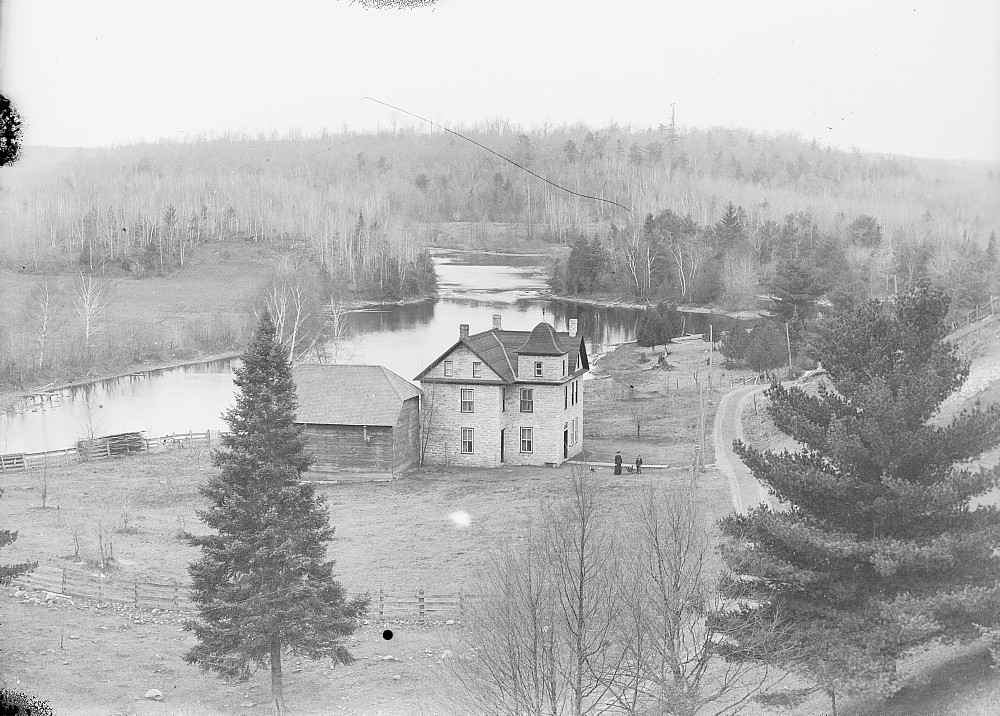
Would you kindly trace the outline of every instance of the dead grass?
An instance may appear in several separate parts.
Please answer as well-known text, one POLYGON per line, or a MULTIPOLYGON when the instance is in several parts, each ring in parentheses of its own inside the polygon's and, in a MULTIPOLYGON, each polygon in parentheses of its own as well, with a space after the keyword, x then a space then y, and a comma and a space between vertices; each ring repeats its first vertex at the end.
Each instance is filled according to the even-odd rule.
POLYGON ((626 344, 601 359, 594 368, 595 376, 605 376, 586 382, 584 431, 588 459, 597 462, 613 462, 616 451, 620 450, 626 463, 633 462, 637 455, 642 455, 645 464, 666 464, 678 467, 691 465, 694 446, 698 443, 699 383, 705 386, 706 418, 705 422, 707 462, 714 462, 711 429, 718 403, 723 393, 731 389, 731 381, 751 375, 748 371, 732 371, 721 368, 721 356, 716 351, 711 372, 708 365, 709 349, 708 343, 696 340, 670 345, 666 359, 671 369, 664 370, 657 367, 663 348, 652 349, 626 344))
MULTIPOLYGON (((109 333, 131 327, 140 339, 156 343, 150 350, 157 356, 139 364, 102 365, 93 375, 47 374, 38 381, 57 384, 85 378, 94 379, 168 365, 217 354, 227 347, 219 345, 209 349, 200 346, 225 326, 241 326, 249 301, 272 270, 291 249, 240 241, 209 242, 198 247, 184 268, 170 275, 141 278, 110 276, 106 278, 112 297, 107 310, 109 333)), ((33 274, 25 271, 13 272, 0 269, 4 290, 0 304, 0 325, 20 326, 23 321, 24 300, 36 286, 46 281, 58 283, 71 304, 74 284, 79 280, 78 273, 70 271, 54 274, 33 274)), ((0 407, 10 404, 20 391, 17 386, 4 386, 0 391, 0 407)), ((75 330, 75 318, 70 304, 64 316, 64 331, 75 330)))
MULTIPOLYGON (((316 489, 326 496, 336 534, 330 549, 339 579, 352 591, 415 592, 417 588, 450 593, 473 583, 483 555, 500 542, 524 532, 541 509, 561 493, 571 474, 570 467, 449 470, 423 468, 389 484, 322 485, 316 489), (473 518, 469 527, 459 528, 448 517, 461 509, 473 518)), ((193 645, 192 635, 180 630, 179 615, 89 605, 78 599, 76 606, 43 606, 21 598, 4 610, 3 679, 50 701, 60 713, 201 714, 269 714, 267 674, 257 674, 247 685, 227 684, 182 662, 183 653, 193 645), (166 695, 162 704, 141 698, 152 687, 166 695)), ((52 470, 49 509, 41 510, 37 488, 28 474, 9 475, 3 500, 4 527, 19 531, 18 541, 3 553, 6 561, 30 559, 61 566, 84 560, 97 573, 98 550, 92 530, 81 535, 80 559, 75 558, 70 526, 76 518, 88 525, 103 506, 126 495, 134 510, 133 531, 114 536, 116 563, 108 574, 157 582, 188 579, 187 568, 198 552, 179 539, 177 530, 204 531, 195 511, 205 505, 196 488, 212 471, 207 451, 179 450, 52 470)), ((462 628, 396 622, 391 643, 381 639, 382 625, 370 625, 358 632, 350 647, 360 661, 350 667, 330 669, 328 663, 290 662, 286 670, 287 700, 295 713, 448 714, 451 707, 437 703, 450 684, 442 651, 462 648, 462 628)), ((605 487, 604 493, 621 529, 629 529, 627 508, 639 488, 652 483, 678 487, 689 479, 687 469, 647 470, 641 475, 614 476, 610 467, 596 467, 590 475, 605 487)), ((700 478, 696 489, 710 525, 728 513, 731 504, 726 483, 710 471, 700 478)), ((618 398, 603 404, 588 397, 588 408, 619 415, 602 423, 606 429, 628 431, 618 398)), ((639 397, 657 406, 656 382, 673 375, 659 370, 639 383, 639 397)), ((652 429, 634 444, 647 455, 668 454, 680 444, 659 449, 652 429)), ((639 351, 626 348, 610 367, 627 372, 639 351)), ((682 422, 680 408, 655 430, 682 422)), ((685 350, 691 362, 700 359, 699 345, 685 350)), ((690 425, 677 441, 692 438, 690 425)))

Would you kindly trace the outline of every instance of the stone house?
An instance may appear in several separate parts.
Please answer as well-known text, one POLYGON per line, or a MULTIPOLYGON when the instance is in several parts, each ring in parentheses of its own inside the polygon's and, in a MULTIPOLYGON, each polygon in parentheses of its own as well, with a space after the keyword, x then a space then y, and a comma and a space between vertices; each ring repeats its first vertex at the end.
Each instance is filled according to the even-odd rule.
POLYGON ((470 335, 468 324, 460 324, 459 340, 415 378, 423 389, 422 421, 423 463, 430 465, 453 465, 495 467, 501 465, 557 465, 578 454, 583 448, 583 376, 589 369, 586 348, 575 319, 569 321, 569 332, 557 332, 549 323, 539 323, 531 332, 502 330, 500 315, 493 315, 493 329, 470 335))
POLYGON ((419 463, 420 433, 420 390, 409 381, 381 366, 359 365, 322 365, 302 364, 293 367, 292 374, 299 403, 295 423, 304 425, 308 448, 314 460, 306 475, 309 479, 336 479, 358 474, 379 477, 394 477, 419 463))

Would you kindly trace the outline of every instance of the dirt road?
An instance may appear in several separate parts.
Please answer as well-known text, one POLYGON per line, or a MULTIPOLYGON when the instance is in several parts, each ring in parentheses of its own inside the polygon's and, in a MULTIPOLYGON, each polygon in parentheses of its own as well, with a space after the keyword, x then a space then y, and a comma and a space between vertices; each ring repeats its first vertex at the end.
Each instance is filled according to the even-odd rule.
POLYGON ((761 485, 733 451, 732 447, 734 440, 743 438, 743 433, 740 418, 742 408, 748 398, 755 393, 766 389, 767 385, 754 385, 737 388, 725 394, 719 404, 713 428, 713 435, 717 467, 726 475, 729 483, 733 505, 736 512, 741 513, 762 502, 773 503, 765 487, 761 485))

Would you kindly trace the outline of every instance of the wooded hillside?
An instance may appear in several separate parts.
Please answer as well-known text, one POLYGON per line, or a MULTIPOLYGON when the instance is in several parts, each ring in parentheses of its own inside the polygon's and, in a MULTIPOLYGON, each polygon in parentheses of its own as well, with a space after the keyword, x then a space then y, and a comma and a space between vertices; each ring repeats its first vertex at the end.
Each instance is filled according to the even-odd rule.
POLYGON ((180 143, 165 142, 100 149, 28 151, 20 165, 3 169, 0 257, 36 269, 72 262, 88 270, 166 273, 181 265, 200 242, 228 237, 279 243, 304 239, 312 246, 325 271, 356 291, 387 298, 417 293, 428 289, 427 262, 416 260, 422 247, 433 242, 433 224, 451 221, 516 224, 521 239, 563 244, 596 239, 606 250, 608 265, 598 267, 590 284, 556 272, 554 286, 561 292, 613 291, 646 299, 747 306, 780 263, 804 260, 813 271, 834 259, 866 293, 877 295, 926 273, 957 286, 956 309, 989 297, 981 268, 1000 218, 998 167, 837 151, 791 135, 767 136, 740 129, 681 130, 672 124, 644 130, 612 125, 596 131, 580 125, 521 130, 499 119, 461 131, 474 140, 572 191, 615 201, 632 210, 571 195, 534 178, 504 160, 450 134, 402 129, 365 134, 346 131, 314 137, 229 137, 180 143))

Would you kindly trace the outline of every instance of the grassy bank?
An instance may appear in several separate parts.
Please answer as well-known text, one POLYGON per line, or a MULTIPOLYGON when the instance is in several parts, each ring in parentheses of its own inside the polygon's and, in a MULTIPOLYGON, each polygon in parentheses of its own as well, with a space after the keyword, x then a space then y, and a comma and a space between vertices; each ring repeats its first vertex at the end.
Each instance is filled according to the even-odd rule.
POLYGON ((11 379, 0 387, 0 407, 7 407, 23 392, 189 362, 232 354, 243 343, 248 327, 248 305, 261 286, 290 250, 238 241, 202 244, 182 269, 170 275, 135 278, 117 276, 99 277, 106 289, 106 305, 88 355, 77 340, 80 326, 74 301, 81 276, 71 272, 41 274, 0 269, 4 300, 0 301, 0 325, 6 327, 15 364, 7 372, 11 379), (44 368, 38 370, 38 344, 31 323, 29 297, 43 285, 48 284, 59 307, 47 342, 44 368))

